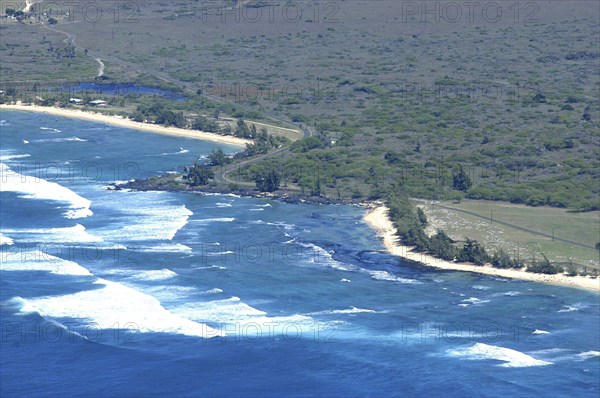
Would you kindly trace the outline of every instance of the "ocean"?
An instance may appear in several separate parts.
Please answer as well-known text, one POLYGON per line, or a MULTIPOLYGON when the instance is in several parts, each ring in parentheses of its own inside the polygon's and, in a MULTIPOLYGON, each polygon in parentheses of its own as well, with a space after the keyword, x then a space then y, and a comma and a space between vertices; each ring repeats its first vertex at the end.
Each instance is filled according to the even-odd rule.
MULTIPOLYGON (((54 116, 3 110, 0 116, 1 205, 0 330, 0 397, 139 396, 271 397, 290 396, 349 397, 489 397, 510 396, 597 397, 600 393, 600 302, 597 294, 580 290, 459 272, 437 271, 387 255, 380 241, 362 220, 363 208, 337 205, 294 205, 268 200, 227 195, 107 190, 109 183, 180 171, 184 165, 203 160, 219 144, 159 135, 54 116)), ((230 154, 237 148, 221 145, 230 154)))

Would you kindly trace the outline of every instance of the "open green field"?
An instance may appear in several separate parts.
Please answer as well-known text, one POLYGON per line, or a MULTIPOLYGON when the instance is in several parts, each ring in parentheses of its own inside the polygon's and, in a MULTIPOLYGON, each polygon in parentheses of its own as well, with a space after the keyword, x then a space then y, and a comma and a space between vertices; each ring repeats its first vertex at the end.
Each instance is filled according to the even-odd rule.
POLYGON ((518 253, 521 258, 529 258, 535 255, 540 259, 540 253, 546 254, 551 261, 568 264, 570 261, 582 267, 600 269, 599 254, 594 247, 600 240, 600 212, 573 213, 562 209, 543 207, 535 208, 503 202, 465 200, 459 203, 446 201, 430 203, 420 201, 419 204, 429 217, 430 223, 427 233, 433 233, 438 228, 442 229, 455 240, 463 240, 467 237, 483 242, 488 250, 493 253, 494 248, 501 248, 512 254, 518 253), (475 214, 468 214, 456 210, 463 210, 475 214))

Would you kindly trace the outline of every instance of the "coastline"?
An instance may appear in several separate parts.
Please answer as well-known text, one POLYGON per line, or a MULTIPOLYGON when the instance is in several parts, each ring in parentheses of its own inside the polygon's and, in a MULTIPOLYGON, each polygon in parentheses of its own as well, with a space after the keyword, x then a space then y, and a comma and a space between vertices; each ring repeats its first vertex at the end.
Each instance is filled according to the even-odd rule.
POLYGON ((174 127, 170 127, 139 122, 117 116, 108 115, 81 110, 73 109, 66 109, 54 107, 46 107, 34 105, 24 105, 0 104, 0 111, 5 110, 12 110, 33 112, 84 120, 147 132, 166 135, 223 143, 240 147, 245 147, 246 144, 252 144, 251 140, 195 130, 191 130, 174 127))
POLYGON ((374 204, 368 210, 363 219, 378 235, 382 240, 388 252, 393 255, 417 262, 425 266, 445 270, 472 272, 482 274, 505 278, 516 279, 571 287, 600 293, 600 279, 593 279, 582 276, 575 276, 571 277, 561 274, 550 275, 533 273, 515 269, 503 269, 495 268, 489 265, 479 266, 473 264, 452 262, 436 258, 423 253, 413 252, 411 247, 400 244, 396 235, 396 230, 388 216, 388 208, 380 204, 374 204))

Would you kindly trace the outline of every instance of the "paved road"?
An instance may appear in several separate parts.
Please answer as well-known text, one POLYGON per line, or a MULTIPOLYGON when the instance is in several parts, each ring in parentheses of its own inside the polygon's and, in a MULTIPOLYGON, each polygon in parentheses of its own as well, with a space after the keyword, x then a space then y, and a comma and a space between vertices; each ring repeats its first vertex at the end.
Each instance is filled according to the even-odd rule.
MULTIPOLYGON (((254 185, 249 183, 242 183, 229 179, 228 175, 238 169, 247 168, 253 164, 257 163, 266 159, 277 156, 282 156, 289 151, 289 147, 284 147, 271 152, 248 159, 225 167, 219 170, 215 174, 215 181, 222 183, 236 183, 239 185, 254 185)), ((312 130, 308 127, 302 129, 304 137, 309 137, 313 135, 312 130)))

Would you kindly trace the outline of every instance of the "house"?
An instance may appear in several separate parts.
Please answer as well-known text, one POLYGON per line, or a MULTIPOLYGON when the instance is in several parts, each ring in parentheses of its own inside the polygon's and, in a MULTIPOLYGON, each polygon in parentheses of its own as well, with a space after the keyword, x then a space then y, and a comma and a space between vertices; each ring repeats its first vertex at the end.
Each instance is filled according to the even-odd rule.
POLYGON ((70 98, 69 101, 70 103, 78 105, 83 103, 83 99, 75 98, 70 98))
POLYGON ((103 107, 107 106, 107 102, 102 100, 94 100, 89 102, 90 105, 99 107, 103 107))

